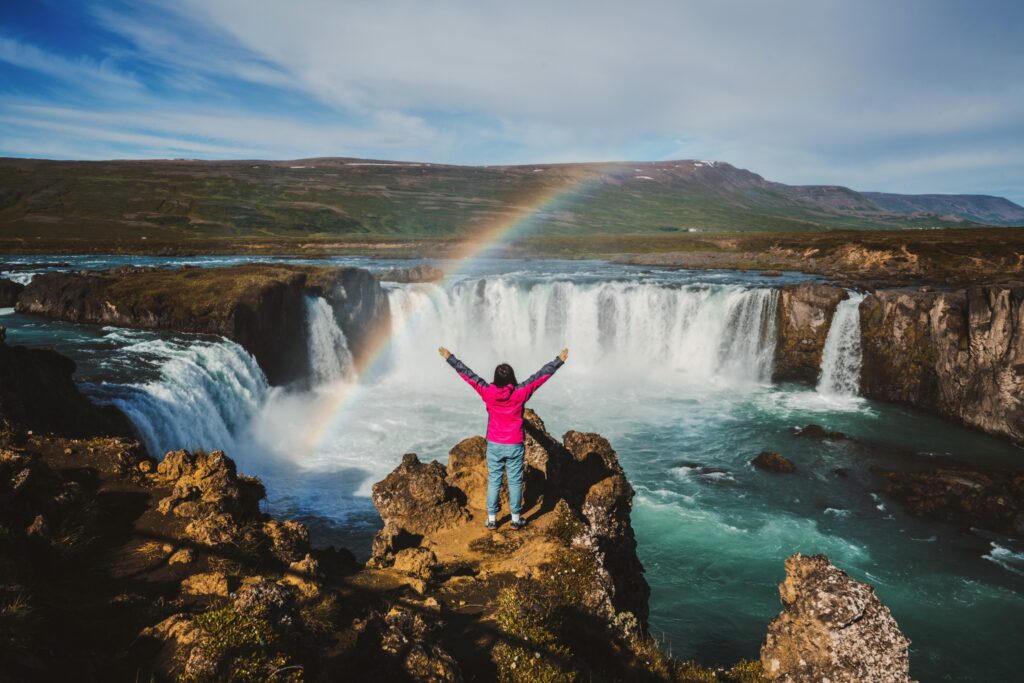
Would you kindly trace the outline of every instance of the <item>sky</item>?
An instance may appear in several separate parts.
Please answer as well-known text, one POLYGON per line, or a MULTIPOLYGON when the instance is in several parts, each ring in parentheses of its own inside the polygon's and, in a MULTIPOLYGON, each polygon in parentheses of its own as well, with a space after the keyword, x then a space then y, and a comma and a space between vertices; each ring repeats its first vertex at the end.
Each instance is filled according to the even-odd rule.
POLYGON ((685 0, 409 1, 365 0, 0 0, 0 155, 64 159, 149 158, 291 158, 339 156, 465 164, 496 164, 626 160, 705 159, 726 161, 782 183, 845 185, 859 190, 996 194, 1024 204, 1024 4, 1018 0, 685 0))

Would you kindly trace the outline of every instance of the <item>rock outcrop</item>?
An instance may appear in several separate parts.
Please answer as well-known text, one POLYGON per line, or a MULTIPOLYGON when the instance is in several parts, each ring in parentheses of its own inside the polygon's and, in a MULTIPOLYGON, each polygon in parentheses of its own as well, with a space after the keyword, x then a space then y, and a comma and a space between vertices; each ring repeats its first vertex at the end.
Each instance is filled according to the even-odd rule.
POLYGON ((794 463, 784 456, 774 451, 764 451, 750 461, 753 466, 766 471, 778 473, 792 473, 796 471, 796 467, 794 463))
POLYGON ((250 264, 220 268, 189 268, 170 270, 130 267, 99 272, 65 273, 46 273, 36 276, 18 297, 17 311, 70 321, 129 327, 215 334, 232 339, 252 353, 272 384, 286 384, 307 378, 309 371, 308 331, 305 302, 306 296, 321 296, 328 301, 358 363, 371 353, 377 336, 386 334, 390 318, 387 296, 375 278, 363 269, 266 264, 250 264))
POLYGON ((24 288, 22 284, 5 279, 0 279, 0 308, 5 308, 14 307, 18 297, 24 288))
POLYGON ((779 588, 784 611, 770 623, 766 640, 761 651, 761 662, 767 679, 784 683, 909 683, 908 639, 902 634, 888 609, 883 605, 869 585, 856 581, 830 563, 824 555, 804 556, 796 554, 786 560, 786 578, 779 588))
POLYGON ((1024 475, 1018 470, 982 470, 951 466, 942 468, 911 471, 874 469, 885 481, 885 492, 900 502, 909 514, 936 520, 966 528, 977 527, 1013 536, 1024 537, 1024 475))
POLYGON ((1024 286, 994 286, 947 292, 907 290, 878 290, 867 297, 861 305, 862 343, 862 394, 868 397, 909 404, 982 430, 1024 442, 1024 286))
MULTIPOLYGON (((636 554, 636 541, 629 521, 633 492, 610 444, 600 435, 569 431, 560 443, 548 434, 541 419, 528 409, 527 420, 525 508, 544 520, 535 524, 542 529, 555 522, 551 513, 559 506, 559 514, 577 530, 563 541, 590 558, 594 581, 586 598, 588 606, 604 617, 613 618, 618 612, 631 612, 643 624, 647 623, 649 587, 636 554)), ((400 553, 410 548, 429 547, 440 539, 461 532, 483 535, 482 522, 486 514, 486 442, 480 437, 473 437, 457 444, 450 454, 447 469, 436 462, 422 463, 410 453, 389 476, 373 486, 373 498, 385 524, 374 541, 372 563, 380 567, 391 565, 400 553)), ((530 547, 517 559, 516 552, 500 561, 528 572, 543 571, 542 567, 555 563, 553 545, 546 550, 530 547)), ((503 500, 507 502, 507 489, 503 491, 503 500)))
POLYGON ((814 283, 802 283, 797 285, 785 286, 780 289, 778 308, 777 338, 773 379, 777 381, 795 381, 813 383, 818 380, 825 343, 834 313, 838 304, 849 296, 845 290, 839 287, 814 283))
POLYGON ((73 437, 108 435, 130 436, 133 432, 128 419, 115 408, 100 408, 91 403, 79 390, 72 377, 75 370, 74 361, 50 349, 31 349, 21 346, 9 346, 4 342, 5 330, 0 326, 0 431, 53 433, 73 437))
POLYGON ((434 266, 428 265, 419 265, 406 268, 394 268, 377 273, 376 277, 381 281, 404 283, 435 282, 441 281, 445 275, 443 270, 434 266))

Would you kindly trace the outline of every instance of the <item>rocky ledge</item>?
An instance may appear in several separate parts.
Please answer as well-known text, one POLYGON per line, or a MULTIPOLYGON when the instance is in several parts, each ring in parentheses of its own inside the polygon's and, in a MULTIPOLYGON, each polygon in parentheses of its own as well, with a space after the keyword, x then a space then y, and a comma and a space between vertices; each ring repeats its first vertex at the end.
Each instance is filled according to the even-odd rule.
POLYGON ((309 370, 309 336, 306 318, 305 296, 319 296, 327 299, 358 363, 371 353, 377 336, 386 334, 390 319, 387 296, 375 278, 363 269, 275 264, 247 264, 221 268, 186 268, 173 270, 129 267, 99 272, 47 273, 36 276, 18 297, 16 308, 19 312, 76 322, 221 335, 235 341, 252 353, 272 384, 286 384, 307 378, 309 370))

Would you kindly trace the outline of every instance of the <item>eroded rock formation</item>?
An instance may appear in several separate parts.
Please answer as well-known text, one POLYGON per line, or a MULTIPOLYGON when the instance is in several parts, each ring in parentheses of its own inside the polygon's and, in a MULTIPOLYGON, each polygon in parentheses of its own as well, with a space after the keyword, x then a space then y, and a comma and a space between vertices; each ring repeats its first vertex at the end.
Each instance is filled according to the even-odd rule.
MULTIPOLYGON (((522 537, 544 532, 556 521, 555 506, 560 503, 559 514, 578 524, 577 532, 565 542, 590 557, 594 582, 586 597, 588 606, 608 619, 625 610, 646 624, 649 590, 636 554, 636 541, 629 521, 633 492, 609 442, 599 435, 569 431, 560 443, 548 434, 539 416, 528 410, 525 507, 534 524, 522 537)), ((398 555, 411 548, 428 548, 464 534, 485 536, 481 521, 485 518, 486 476, 486 442, 478 436, 460 442, 451 451, 447 468, 436 462, 422 463, 410 453, 388 477, 373 486, 373 498, 385 524, 374 541, 372 563, 382 568, 395 562, 398 555)), ((531 546, 500 559, 499 565, 518 568, 521 573, 543 572, 545 566, 555 563, 556 544, 544 544, 548 547, 531 546)), ((482 571, 497 571, 481 558, 482 571)), ((447 553, 436 551, 443 562, 447 553)), ((502 490, 503 501, 507 501, 507 490, 502 490)))
POLYGON ((54 433, 66 436, 132 435, 131 425, 121 412, 113 408, 98 408, 80 393, 72 377, 75 370, 74 362, 62 354, 46 349, 31 349, 21 346, 8 346, 4 339, 6 331, 0 326, 0 431, 54 433))
POLYGON ((830 563, 824 555, 804 556, 796 554, 786 560, 786 578, 779 588, 784 611, 770 623, 766 640, 761 651, 761 661, 766 677, 780 683, 909 683, 908 639, 902 634, 888 609, 883 605, 869 585, 856 581, 830 563))
POLYGON ((24 288, 22 284, 5 279, 0 279, 0 308, 14 307, 19 295, 24 288))
POLYGON ((779 294, 777 333, 773 379, 777 381, 796 381, 814 383, 818 379, 826 339, 833 316, 840 301, 848 298, 848 293, 840 287, 815 283, 800 284, 782 287, 779 294))
POLYGON ((980 429, 1024 442, 1024 286, 992 286, 949 292, 925 292, 913 290, 880 290, 867 297, 861 306, 863 362, 862 367, 862 393, 869 397, 909 404, 980 429))
POLYGON ((363 269, 302 266, 257 263, 221 268, 188 268, 172 270, 127 267, 103 272, 47 273, 36 276, 18 297, 17 311, 70 321, 129 327, 215 334, 232 339, 251 352, 272 384, 285 384, 306 378, 309 371, 308 338, 305 296, 322 296, 328 301, 358 363, 371 353, 374 339, 387 331, 390 320, 387 296, 375 278, 363 269))

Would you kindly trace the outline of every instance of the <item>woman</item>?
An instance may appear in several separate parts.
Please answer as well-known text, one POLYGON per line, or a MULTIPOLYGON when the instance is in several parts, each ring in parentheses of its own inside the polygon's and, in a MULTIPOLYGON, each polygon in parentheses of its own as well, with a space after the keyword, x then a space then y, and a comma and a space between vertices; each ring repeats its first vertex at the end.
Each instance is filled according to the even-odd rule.
POLYGON ((563 349, 559 355, 524 382, 518 384, 512 367, 504 363, 496 366, 493 384, 488 384, 442 346, 438 352, 482 398, 488 411, 487 447, 486 458, 488 467, 487 518, 486 529, 497 529, 497 516, 500 506, 499 495, 503 472, 507 468, 512 531, 522 529, 526 522, 521 518, 524 457, 523 409, 526 402, 564 363, 568 355, 568 349, 563 349))

